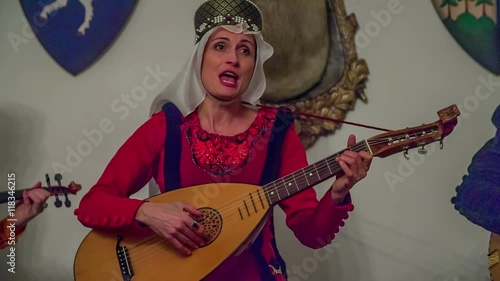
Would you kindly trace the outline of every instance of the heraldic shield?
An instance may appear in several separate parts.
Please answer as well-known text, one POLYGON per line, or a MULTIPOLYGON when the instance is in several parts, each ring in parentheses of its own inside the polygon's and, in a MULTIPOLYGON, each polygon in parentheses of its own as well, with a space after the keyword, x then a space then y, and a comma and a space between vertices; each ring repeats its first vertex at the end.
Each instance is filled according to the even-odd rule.
POLYGON ((112 0, 104 1, 82 0, 45 0, 41 1, 19 0, 26 17, 34 33, 45 49, 60 66, 73 75, 77 75, 97 60, 111 44, 120 32, 133 11, 136 1, 130 0, 112 0))
POLYGON ((499 0, 433 0, 433 4, 443 23, 454 38, 468 54, 482 66, 496 75, 500 75, 500 33, 499 29, 500 25, 498 19, 500 15, 499 0))

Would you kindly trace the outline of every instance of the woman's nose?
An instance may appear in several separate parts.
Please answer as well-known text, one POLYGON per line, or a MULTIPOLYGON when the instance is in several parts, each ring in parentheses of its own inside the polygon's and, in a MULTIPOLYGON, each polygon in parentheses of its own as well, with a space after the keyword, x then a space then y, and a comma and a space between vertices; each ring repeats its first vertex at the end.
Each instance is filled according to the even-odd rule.
POLYGON ((238 55, 236 50, 232 50, 227 53, 226 59, 226 63, 233 65, 237 65, 239 61, 238 55))

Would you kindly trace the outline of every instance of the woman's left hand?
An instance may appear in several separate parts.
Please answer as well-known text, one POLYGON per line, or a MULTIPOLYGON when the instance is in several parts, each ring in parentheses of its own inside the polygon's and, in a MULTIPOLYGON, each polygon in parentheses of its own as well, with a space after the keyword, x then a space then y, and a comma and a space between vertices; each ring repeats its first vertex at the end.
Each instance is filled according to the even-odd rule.
MULTIPOLYGON (((357 152, 347 150, 336 159, 343 171, 343 175, 337 177, 331 188, 331 192, 332 198, 335 204, 341 204, 344 200, 345 197, 350 190, 356 183, 365 178, 372 162, 373 155, 365 151, 357 152)), ((349 146, 356 144, 356 139, 354 135, 350 135, 347 144, 349 146)))

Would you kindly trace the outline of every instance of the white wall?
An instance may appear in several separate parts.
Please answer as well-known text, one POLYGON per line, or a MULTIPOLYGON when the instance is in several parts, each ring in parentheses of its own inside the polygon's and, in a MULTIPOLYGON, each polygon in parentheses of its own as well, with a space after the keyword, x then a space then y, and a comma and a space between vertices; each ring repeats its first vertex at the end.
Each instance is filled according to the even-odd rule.
MULTIPOLYGON (((387 9, 388 0, 372 1, 345 1, 348 12, 355 12, 362 32, 368 25, 380 26, 366 41, 360 41, 360 56, 366 59, 371 72, 367 90, 368 104, 358 102, 354 111, 349 113, 348 120, 394 129, 436 121, 438 110, 454 103, 460 106, 463 114, 458 129, 445 141, 444 150, 429 145, 430 153, 421 159, 413 152, 413 162, 402 160, 402 155, 381 159, 375 159, 368 178, 356 186, 352 193, 356 208, 330 248, 315 252, 300 245, 285 226, 281 210, 276 210, 278 243, 291 271, 290 280, 437 281, 487 280, 486 259, 489 233, 467 221, 454 210, 450 200, 473 154, 494 132, 490 120, 493 110, 500 101, 498 85, 486 99, 473 99, 480 77, 487 80, 492 76, 470 58, 453 39, 441 22, 429 1, 401 0, 398 12, 384 25, 379 24, 372 13, 387 9), (400 177, 400 181, 392 184, 385 177, 391 173, 400 177), (401 171, 404 162, 411 164, 401 171), (292 269, 301 266, 301 273, 292 269)), ((63 183, 73 180, 82 185, 83 191, 72 197, 72 209, 55 209, 52 204, 44 213, 31 222, 16 250, 17 274, 7 274, 6 251, 2 251, 0 273, 1 280, 73 280, 73 260, 79 244, 89 230, 80 225, 72 213, 83 194, 93 185, 114 153, 123 142, 147 117, 150 104, 154 97, 173 77, 191 50, 193 40, 192 25, 193 11, 201 1, 185 1, 141 1, 126 28, 115 43, 97 63, 77 77, 73 77, 56 64, 25 25, 23 13, 18 1, 7 1, 0 6, 0 103, 1 153, 0 173, 7 182, 7 173, 13 171, 17 174, 17 188, 25 188, 44 178, 45 173, 54 174, 53 166, 56 161, 71 168, 64 176, 63 183), (134 87, 141 86, 148 67, 170 73, 124 116, 112 110, 111 105, 124 94, 129 95, 134 87), (79 163, 67 162, 68 148, 73 149, 87 139, 81 131, 98 129, 103 119, 113 126, 79 163), (24 37, 26 42, 14 47, 8 38, 9 33, 24 37)), ((332 136, 320 140, 308 153, 311 163, 343 148, 350 132, 356 134, 359 139, 370 137, 381 132, 345 125, 332 136)), ((330 182, 316 188, 321 197, 330 182)), ((134 197, 145 198, 149 194, 146 188, 134 197)), ((7 212, 2 206, 2 217, 7 212)))

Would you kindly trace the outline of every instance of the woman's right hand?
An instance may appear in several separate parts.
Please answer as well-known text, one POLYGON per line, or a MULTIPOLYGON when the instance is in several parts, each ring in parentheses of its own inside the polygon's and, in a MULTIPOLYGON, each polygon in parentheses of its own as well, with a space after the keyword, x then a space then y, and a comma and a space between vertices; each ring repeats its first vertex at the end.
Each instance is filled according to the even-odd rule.
POLYGON ((169 203, 162 203, 144 202, 138 210, 136 216, 136 220, 145 224, 158 234, 164 237, 176 248, 187 255, 191 255, 191 251, 198 248, 204 244, 203 234, 204 230, 203 226, 197 223, 193 218, 199 217, 203 214, 194 207, 181 202, 169 203))

